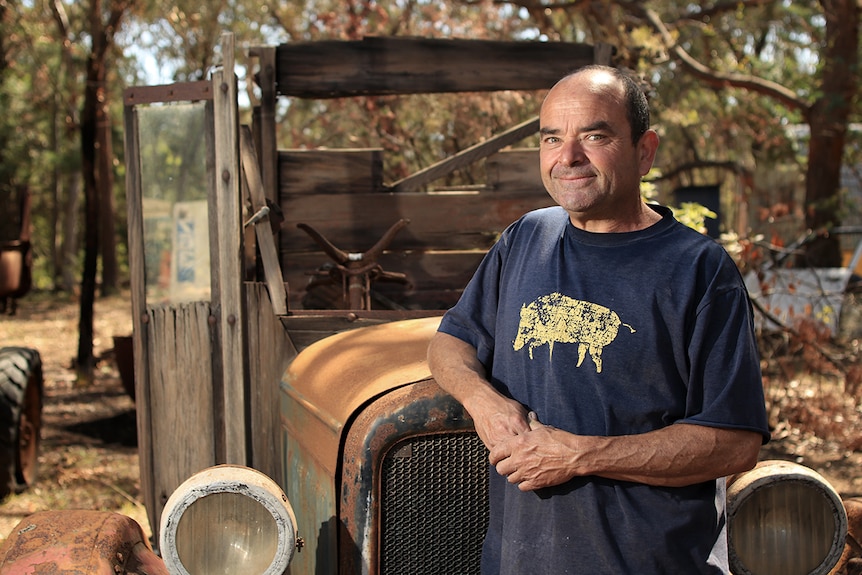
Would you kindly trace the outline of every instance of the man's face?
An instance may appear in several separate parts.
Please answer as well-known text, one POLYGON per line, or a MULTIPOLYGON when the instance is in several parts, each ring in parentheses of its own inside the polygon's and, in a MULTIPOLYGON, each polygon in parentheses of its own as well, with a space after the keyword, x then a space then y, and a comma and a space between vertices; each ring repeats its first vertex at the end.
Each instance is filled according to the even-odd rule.
POLYGON ((604 72, 588 72, 566 80, 553 88, 547 96, 540 113, 540 167, 544 185, 553 199, 569 213, 574 224, 589 229, 588 222, 607 222, 626 217, 631 210, 640 206, 639 179, 649 171, 657 148, 657 136, 650 130, 635 146, 626 113, 623 88, 612 76, 604 72))

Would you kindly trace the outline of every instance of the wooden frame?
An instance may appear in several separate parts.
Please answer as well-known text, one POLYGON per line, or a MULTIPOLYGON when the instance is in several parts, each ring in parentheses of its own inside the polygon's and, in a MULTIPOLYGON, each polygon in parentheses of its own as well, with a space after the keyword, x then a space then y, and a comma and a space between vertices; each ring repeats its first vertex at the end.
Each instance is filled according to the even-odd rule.
POLYGON ((223 68, 214 72, 211 81, 127 89, 124 94, 124 111, 129 248, 138 436, 142 490, 153 533, 158 538, 158 519, 167 496, 192 473, 220 462, 247 465, 246 420, 247 379, 243 284, 241 280, 241 172, 239 156, 236 78, 233 69, 234 44, 232 34, 222 36, 223 53, 227 55, 223 68), (206 133, 189 135, 206 139, 211 158, 208 207, 210 237, 211 299, 177 305, 151 305, 147 302, 144 251, 144 223, 137 105, 187 101, 206 101, 206 133))

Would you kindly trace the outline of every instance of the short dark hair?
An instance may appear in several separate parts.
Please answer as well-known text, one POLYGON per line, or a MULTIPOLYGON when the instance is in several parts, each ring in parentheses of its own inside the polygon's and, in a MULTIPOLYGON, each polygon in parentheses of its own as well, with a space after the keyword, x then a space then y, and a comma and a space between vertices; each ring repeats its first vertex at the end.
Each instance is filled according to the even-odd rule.
POLYGON ((588 65, 571 73, 567 77, 576 76, 582 72, 595 71, 603 71, 609 73, 623 85, 627 119, 630 125, 633 144, 637 144, 641 137, 650 127, 650 112, 647 97, 639 82, 627 71, 614 67, 602 65, 588 65))

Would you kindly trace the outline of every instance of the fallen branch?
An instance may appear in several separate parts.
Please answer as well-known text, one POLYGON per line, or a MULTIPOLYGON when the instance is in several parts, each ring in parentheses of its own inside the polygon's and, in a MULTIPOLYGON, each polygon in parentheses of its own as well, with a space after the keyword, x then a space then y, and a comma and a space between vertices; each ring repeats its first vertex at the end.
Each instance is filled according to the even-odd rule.
POLYGON ((804 343, 809 345, 819 353, 837 369, 842 375, 847 376, 847 371, 840 359, 835 356, 820 344, 805 337, 796 329, 786 324, 779 318, 763 307, 761 303, 755 298, 751 298, 752 306, 767 319, 783 331, 792 335, 804 343))

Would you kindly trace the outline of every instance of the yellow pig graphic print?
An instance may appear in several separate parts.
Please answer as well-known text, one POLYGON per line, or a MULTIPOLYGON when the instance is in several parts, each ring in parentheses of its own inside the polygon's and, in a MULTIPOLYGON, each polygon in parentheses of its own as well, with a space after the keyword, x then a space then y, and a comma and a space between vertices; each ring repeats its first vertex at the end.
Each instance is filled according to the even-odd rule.
POLYGON ((514 342, 514 350, 519 351, 526 345, 531 359, 533 359, 533 349, 545 344, 549 345, 549 360, 552 358, 554 343, 578 343, 578 358, 577 367, 580 367, 588 351, 598 374, 602 371, 602 349, 615 340, 620 326, 626 326, 633 334, 636 330, 630 325, 622 323, 617 313, 606 307, 594 303, 578 300, 555 292, 548 295, 541 296, 531 303, 522 305, 517 337, 514 342))

